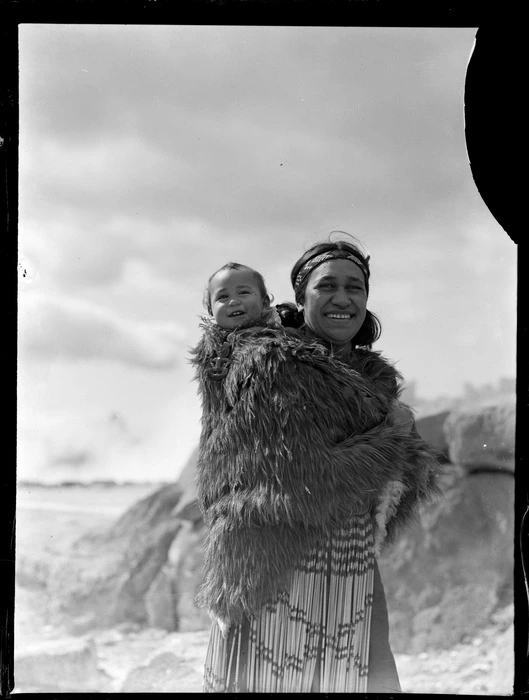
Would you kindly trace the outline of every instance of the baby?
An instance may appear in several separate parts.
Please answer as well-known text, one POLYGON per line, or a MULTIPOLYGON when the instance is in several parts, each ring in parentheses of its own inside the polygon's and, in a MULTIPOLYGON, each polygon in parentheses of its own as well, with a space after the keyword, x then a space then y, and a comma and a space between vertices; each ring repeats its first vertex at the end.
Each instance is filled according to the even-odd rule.
POLYGON ((218 326, 231 330, 243 326, 247 327, 258 321, 270 322, 280 322, 275 311, 271 306, 271 296, 267 290, 263 276, 253 268, 234 262, 228 262, 209 278, 204 298, 204 304, 208 312, 218 326))

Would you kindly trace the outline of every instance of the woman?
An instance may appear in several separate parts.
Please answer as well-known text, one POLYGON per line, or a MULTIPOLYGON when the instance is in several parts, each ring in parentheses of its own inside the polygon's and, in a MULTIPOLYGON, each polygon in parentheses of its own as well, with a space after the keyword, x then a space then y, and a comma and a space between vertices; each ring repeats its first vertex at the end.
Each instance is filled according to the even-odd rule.
POLYGON ((206 322, 204 336, 194 355, 203 403, 203 425, 198 466, 198 493, 207 528, 204 579, 198 599, 214 619, 205 667, 204 690, 212 692, 400 692, 400 687, 389 644, 385 600, 375 557, 383 539, 411 517, 416 504, 436 492, 437 461, 412 427, 411 414, 397 404, 401 379, 394 367, 369 348, 381 333, 377 318, 366 309, 369 286, 369 260, 352 243, 337 241, 315 245, 295 263, 291 277, 300 313, 283 306, 278 308, 289 328, 256 324, 230 331, 206 322), (215 379, 210 371, 221 357, 228 372, 215 379))

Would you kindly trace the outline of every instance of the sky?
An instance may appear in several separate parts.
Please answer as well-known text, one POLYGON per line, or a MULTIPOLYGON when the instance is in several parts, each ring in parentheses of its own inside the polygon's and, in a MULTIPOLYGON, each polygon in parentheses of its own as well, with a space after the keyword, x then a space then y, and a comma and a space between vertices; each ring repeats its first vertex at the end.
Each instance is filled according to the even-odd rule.
POLYGON ((20 24, 19 241, 18 478, 55 479, 93 477, 172 480, 197 444, 200 428, 200 406, 189 360, 189 349, 198 341, 203 292, 209 275, 230 259, 259 269, 276 301, 293 300, 289 271, 306 248, 338 229, 356 236, 371 255, 370 308, 381 319, 383 331, 375 347, 394 363, 422 399, 461 395, 466 384, 478 386, 516 376, 516 246, 489 212, 472 179, 464 136, 464 80, 476 33, 474 28, 176 26, 20 24))

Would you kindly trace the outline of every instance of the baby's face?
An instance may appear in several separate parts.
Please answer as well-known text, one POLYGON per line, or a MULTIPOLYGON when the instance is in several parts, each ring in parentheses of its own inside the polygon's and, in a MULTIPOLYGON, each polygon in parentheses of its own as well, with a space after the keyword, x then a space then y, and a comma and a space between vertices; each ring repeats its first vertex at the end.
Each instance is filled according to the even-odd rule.
POLYGON ((245 270, 227 269, 219 272, 211 279, 209 289, 210 299, 213 316, 218 325, 224 328, 232 329, 242 324, 259 319, 265 309, 269 307, 269 302, 267 298, 263 298, 255 277, 250 271, 245 270))

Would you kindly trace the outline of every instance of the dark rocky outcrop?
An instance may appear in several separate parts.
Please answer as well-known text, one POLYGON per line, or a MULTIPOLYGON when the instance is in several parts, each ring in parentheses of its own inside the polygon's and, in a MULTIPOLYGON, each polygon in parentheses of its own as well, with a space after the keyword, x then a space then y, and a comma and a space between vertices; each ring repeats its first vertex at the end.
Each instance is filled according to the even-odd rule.
POLYGON ((159 573, 166 565, 169 550, 182 523, 171 514, 184 492, 179 483, 162 487, 134 505, 111 527, 106 531, 87 534, 77 541, 65 561, 56 561, 51 569, 47 587, 50 598, 54 604, 53 614, 63 621, 71 620, 72 631, 78 633, 94 627, 107 627, 127 621, 148 624, 150 614, 155 617, 157 613, 153 612, 154 587, 156 580, 160 591, 159 573))
POLYGON ((125 622, 157 627, 170 631, 188 631, 203 629, 209 625, 209 616, 195 607, 194 599, 201 572, 203 527, 201 514, 196 505, 194 482, 196 451, 191 456, 178 482, 161 487, 129 508, 110 528, 90 532, 75 542, 66 556, 49 563, 45 569, 37 568, 34 572, 28 562, 20 567, 19 584, 24 585, 39 584, 47 590, 52 607, 51 613, 57 621, 61 620, 72 634, 79 634, 91 629, 109 627, 125 622), (38 573, 38 583, 32 573, 38 573))
POLYGON ((147 622, 151 626, 169 631, 173 631, 179 629, 179 621, 177 613, 177 603, 178 599, 175 589, 173 571, 165 564, 155 576, 145 595, 145 606, 147 622))
POLYGON ((423 439, 439 452, 440 458, 445 461, 449 461, 449 449, 444 429, 444 425, 450 413, 448 410, 444 410, 433 413, 417 418, 416 423, 417 430, 423 439))
POLYGON ((450 462, 460 464, 471 470, 478 468, 489 467, 501 470, 514 471, 514 459, 516 408, 513 402, 503 402, 467 407, 462 407, 451 412, 444 423, 443 428, 448 446, 450 462))
POLYGON ((432 648, 448 649, 466 638, 470 639, 479 629, 489 624, 493 613, 513 602, 513 566, 514 480, 509 473, 477 473, 469 476, 461 466, 451 465, 446 477, 446 495, 436 504, 423 509, 416 521, 379 560, 388 602, 392 646, 396 652, 415 653, 432 648))
POLYGON ((514 488, 515 402, 507 399, 462 405, 418 420, 417 427, 422 436, 449 458, 444 474, 443 497, 436 503, 423 507, 417 519, 381 557, 380 566, 387 594, 392 646, 399 653, 416 653, 431 648, 448 649, 490 623, 493 614, 513 603, 514 529, 514 488))

